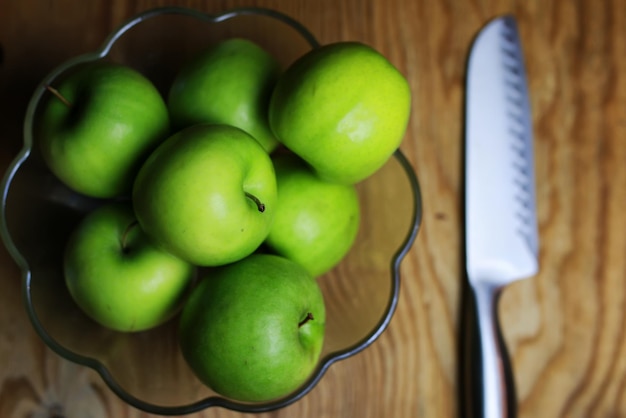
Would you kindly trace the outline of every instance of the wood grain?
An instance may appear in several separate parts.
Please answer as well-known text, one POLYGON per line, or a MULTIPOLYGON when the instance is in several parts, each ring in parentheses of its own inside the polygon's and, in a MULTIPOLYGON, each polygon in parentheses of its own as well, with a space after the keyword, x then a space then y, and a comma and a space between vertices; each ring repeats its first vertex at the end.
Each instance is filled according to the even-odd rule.
MULTIPOLYGON (((277 0, 237 1, 71 1, 3 0, 0 4, 0 168, 4 171, 21 146, 21 125, 27 101, 36 84, 52 68, 71 56, 94 49, 114 27, 134 13, 167 3, 192 7, 211 12, 252 5, 275 8, 302 22, 323 43, 339 40, 359 40, 375 46, 407 75, 414 93, 412 120, 403 147, 420 179, 424 202, 424 220, 418 239, 403 265, 401 297, 393 322, 381 338, 359 356, 334 364, 318 386, 306 398, 281 411, 260 415, 266 417, 454 417, 462 413, 458 401, 458 330, 463 272, 462 241, 462 156, 463 81, 468 48, 474 35, 489 18, 509 11, 517 16, 525 49, 536 138, 541 272, 532 279, 514 284, 504 292, 500 308, 507 343, 513 357, 521 417, 626 417, 626 92, 626 6, 622 0, 526 0, 393 0, 299 1, 277 0)), ((149 417, 119 400, 92 370, 64 361, 44 346, 31 328, 21 298, 19 270, 4 248, 0 252, 0 418, 35 417, 149 417)), ((196 413, 193 417, 236 417, 242 414, 216 409, 196 413)))

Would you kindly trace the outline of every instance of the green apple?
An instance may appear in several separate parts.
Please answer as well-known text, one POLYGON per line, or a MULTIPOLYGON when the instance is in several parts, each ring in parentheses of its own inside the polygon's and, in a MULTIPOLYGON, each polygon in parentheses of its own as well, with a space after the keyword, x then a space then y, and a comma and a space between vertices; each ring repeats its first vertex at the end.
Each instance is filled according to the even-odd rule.
POLYGON ((61 81, 58 86, 48 87, 52 93, 45 103, 41 119, 38 125, 39 145, 44 159, 52 172, 71 189, 91 197, 110 198, 130 192, 136 171, 147 154, 169 135, 169 117, 166 104, 154 85, 140 73, 126 66, 102 61, 98 61, 77 68, 61 81))
POLYGON ((330 182, 321 178, 303 161, 292 153, 277 153, 273 158, 277 181, 278 199, 274 220, 266 243, 274 252, 299 263, 314 277, 324 274, 337 264, 348 252, 353 244, 359 228, 360 214, 359 200, 355 186, 330 182))
POLYGON ((407 127, 410 111, 411 93, 407 80, 384 56, 369 46, 355 42, 337 42, 313 49, 294 62, 279 78, 270 101, 269 118, 271 128, 282 143, 309 163, 319 175, 331 181, 347 184, 353 184, 363 180, 379 169, 400 145, 407 127))
POLYGON ((282 257, 266 254, 254 254, 238 262, 218 268, 205 278, 201 279, 186 303, 180 319, 180 344, 183 355, 190 367, 202 382, 224 396, 241 401, 252 402, 266 401, 287 395, 299 387, 311 374, 317 365, 324 339, 325 319, 325 309, 323 296, 315 280, 298 264, 282 257))
POLYGON ((214 266, 234 262, 254 252, 266 238, 274 215, 277 196, 275 175, 271 159, 259 143, 241 129, 227 125, 198 124, 181 130, 162 143, 147 159, 137 175, 133 190, 133 203, 137 217, 144 230, 164 248, 176 255, 194 264, 202 266, 214 266))
POLYGON ((109 203, 90 212, 77 226, 67 242, 64 257, 64 270, 65 280, 70 294, 80 308, 95 321, 108 328, 125 332, 145 330, 160 325, 180 311, 191 287, 195 270, 194 266, 160 249, 150 240, 137 223, 130 205, 125 203, 109 203))
POLYGON ((173 124, 179 128, 198 123, 219 123, 232 125, 240 128, 252 135, 269 153, 279 144, 270 129, 267 114, 270 95, 280 73, 279 62, 265 50, 251 41, 239 37, 222 41, 199 54, 183 67, 175 78, 169 92, 168 103, 173 124))

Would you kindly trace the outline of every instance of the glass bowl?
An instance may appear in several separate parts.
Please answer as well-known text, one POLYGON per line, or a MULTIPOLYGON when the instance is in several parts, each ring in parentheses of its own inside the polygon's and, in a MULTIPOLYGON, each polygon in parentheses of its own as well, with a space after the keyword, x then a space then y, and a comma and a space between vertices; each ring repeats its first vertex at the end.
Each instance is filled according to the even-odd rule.
POLYGON ((358 353, 375 341, 387 327, 396 308, 400 284, 400 264, 416 237, 421 219, 421 200, 418 181, 410 164, 399 149, 379 172, 357 186, 362 205, 362 223, 354 247, 340 265, 319 279, 327 306, 327 329, 321 358, 314 373, 298 390, 283 398, 263 403, 241 403, 220 396, 203 385, 187 366, 178 348, 176 319, 152 330, 135 333, 122 333, 103 328, 86 317, 72 300, 64 284, 61 261, 62 251, 69 232, 85 214, 105 202, 76 194, 59 182, 45 166, 37 150, 35 133, 45 87, 84 63, 101 59, 123 63, 140 70, 164 93, 181 63, 198 51, 220 40, 236 36, 251 39, 276 56, 284 67, 318 44, 314 37, 300 24, 287 16, 267 9, 239 9, 217 15, 208 15, 182 8, 160 8, 143 13, 128 21, 107 38, 100 50, 77 57, 54 69, 35 90, 28 107, 24 125, 24 147, 6 172, 2 185, 2 237, 7 248, 22 271, 23 297, 32 325, 47 346, 67 360, 93 368, 120 398, 139 409, 162 415, 181 415, 214 406, 245 412, 269 411, 285 406, 301 398, 313 388, 333 363, 358 353))

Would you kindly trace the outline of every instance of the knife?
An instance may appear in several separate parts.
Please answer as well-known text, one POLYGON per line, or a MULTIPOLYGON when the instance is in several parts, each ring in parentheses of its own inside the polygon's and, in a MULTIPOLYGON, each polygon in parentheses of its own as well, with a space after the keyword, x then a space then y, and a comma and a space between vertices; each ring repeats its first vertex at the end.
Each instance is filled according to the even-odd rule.
POLYGON ((464 318, 469 321, 465 330, 465 379, 462 412, 465 416, 497 418, 515 416, 517 405, 510 362, 497 317, 498 300, 504 287, 511 282, 536 275, 538 268, 538 236, 536 215, 532 125, 525 68, 517 25, 514 17, 506 15, 492 20, 481 30, 473 42, 467 66, 466 84, 465 179, 465 243, 469 315, 464 318))

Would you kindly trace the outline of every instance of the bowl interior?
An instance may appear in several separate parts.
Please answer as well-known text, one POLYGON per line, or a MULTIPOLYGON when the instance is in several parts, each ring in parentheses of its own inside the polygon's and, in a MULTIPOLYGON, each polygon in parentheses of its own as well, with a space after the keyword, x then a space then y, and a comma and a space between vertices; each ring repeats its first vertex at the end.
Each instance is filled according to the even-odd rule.
POLYGON ((420 199, 417 180, 410 166, 399 151, 377 174, 357 185, 361 201, 362 220, 355 246, 339 266, 319 279, 327 306, 327 329, 321 362, 316 372, 301 389, 288 397, 265 404, 247 405, 222 398, 199 382, 188 367, 177 346, 177 318, 153 330, 129 334, 112 331, 99 326, 84 315, 71 299, 64 283, 61 263, 64 244, 71 230, 85 214, 104 202, 77 195, 59 182, 44 165, 37 151, 36 127, 45 84, 51 84, 81 63, 96 59, 106 59, 127 64, 144 73, 164 92, 182 63, 202 49, 223 39, 234 37, 245 37, 258 43, 279 59, 284 67, 317 44, 311 35, 294 21, 269 11, 247 9, 218 16, 208 16, 184 9, 160 9, 140 16, 129 22, 107 40, 101 50, 64 64, 51 73, 34 94, 26 119, 24 153, 18 157, 5 177, 3 192, 3 237, 7 246, 24 271, 25 302, 35 329, 50 347, 69 360, 95 368, 114 391, 128 402, 141 409, 162 414, 181 414, 213 405, 219 405, 243 411, 257 411, 273 409, 291 402, 303 395, 315 384, 329 365, 336 360, 354 354, 369 345, 385 328, 395 307, 399 283, 398 262, 415 237, 419 223, 420 199))

